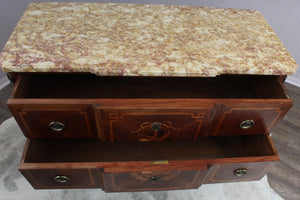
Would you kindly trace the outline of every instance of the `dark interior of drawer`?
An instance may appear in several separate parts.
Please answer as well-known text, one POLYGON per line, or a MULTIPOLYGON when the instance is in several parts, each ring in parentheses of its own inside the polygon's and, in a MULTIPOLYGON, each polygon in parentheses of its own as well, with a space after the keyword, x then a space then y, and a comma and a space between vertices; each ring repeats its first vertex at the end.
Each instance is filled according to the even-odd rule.
POLYGON ((237 98, 278 99, 283 99, 287 98, 283 89, 276 76, 242 75, 224 75, 216 77, 126 77, 101 77, 90 74, 30 74, 28 75, 23 75, 20 83, 15 93, 14 98, 100 98, 237 98))
POLYGON ((98 140, 84 139, 29 139, 28 149, 25 156, 25 163, 45 163, 68 162, 103 162, 142 161, 165 160, 181 160, 234 158, 245 157, 273 156, 276 155, 267 136, 229 136, 225 137, 209 137, 203 141, 191 142, 168 142, 130 143, 102 143, 98 140))

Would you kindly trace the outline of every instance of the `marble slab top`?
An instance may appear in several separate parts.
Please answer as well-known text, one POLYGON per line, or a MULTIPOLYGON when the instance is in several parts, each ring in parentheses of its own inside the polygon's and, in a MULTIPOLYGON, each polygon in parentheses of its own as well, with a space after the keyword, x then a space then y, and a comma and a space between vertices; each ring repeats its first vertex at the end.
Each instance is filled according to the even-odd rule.
POLYGON ((129 4, 99 3, 41 3, 30 3, 0 55, 0 65, 5 72, 89 72, 102 76, 189 76, 210 77, 222 74, 243 74, 290 75, 294 73, 298 66, 277 36, 260 13, 255 10, 227 9, 219 8, 180 6, 129 4))

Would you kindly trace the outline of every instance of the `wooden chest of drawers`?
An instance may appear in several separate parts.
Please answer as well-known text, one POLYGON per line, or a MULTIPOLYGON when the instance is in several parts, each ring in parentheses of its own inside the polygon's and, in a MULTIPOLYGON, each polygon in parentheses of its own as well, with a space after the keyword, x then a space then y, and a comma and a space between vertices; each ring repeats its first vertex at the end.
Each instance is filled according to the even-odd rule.
POLYGON ((70 3, 31 3, 18 24, 0 56, 0 66, 17 80, 8 105, 24 134, 28 138, 19 169, 35 189, 74 188, 101 188, 108 192, 162 190, 197 188, 202 184, 260 179, 279 158, 269 134, 284 116, 293 104, 282 84, 283 77, 295 73, 297 65, 261 14, 254 10, 248 10, 157 5, 70 3))
POLYGON ((17 74, 17 80, 8 105, 25 135, 29 137, 19 169, 35 189, 64 188, 101 188, 108 192, 161 190, 197 188, 204 183, 212 183, 251 180, 260 179, 279 158, 268 134, 281 119, 292 105, 292 100, 288 97, 279 76, 221 76, 213 78, 105 77, 99 77, 88 74, 17 74))

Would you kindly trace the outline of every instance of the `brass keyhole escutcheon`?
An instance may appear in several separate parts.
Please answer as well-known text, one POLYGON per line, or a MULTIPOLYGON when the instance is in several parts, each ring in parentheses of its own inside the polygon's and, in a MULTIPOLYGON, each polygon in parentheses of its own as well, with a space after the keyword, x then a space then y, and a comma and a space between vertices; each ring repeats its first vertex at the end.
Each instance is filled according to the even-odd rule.
POLYGON ((152 176, 151 179, 152 182, 156 182, 160 180, 160 177, 158 176, 152 176))
POLYGON ((247 174, 247 169, 243 168, 238 169, 234 170, 234 172, 233 172, 235 176, 243 176, 247 174))
POLYGON ((244 129, 248 129, 254 126, 255 122, 252 120, 245 120, 240 123, 240 128, 244 129))
POLYGON ((160 131, 161 129, 161 123, 159 122, 154 122, 152 125, 152 130, 155 131, 160 131))
POLYGON ((62 175, 58 175, 54 177, 54 180, 59 183, 66 183, 71 179, 69 177, 62 175))
POLYGON ((59 122, 53 122, 49 123, 49 128, 54 131, 59 132, 64 130, 65 129, 65 125, 63 123, 59 122))

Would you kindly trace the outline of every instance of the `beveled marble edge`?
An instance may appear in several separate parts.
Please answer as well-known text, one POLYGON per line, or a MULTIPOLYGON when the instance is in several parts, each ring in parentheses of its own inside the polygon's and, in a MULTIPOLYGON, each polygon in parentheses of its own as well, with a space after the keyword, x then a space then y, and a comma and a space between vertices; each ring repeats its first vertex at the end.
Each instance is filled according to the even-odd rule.
POLYGON ((101 3, 46 3, 30 3, 3 50, 0 56, 0 65, 5 72, 88 72, 103 76, 216 76, 222 74, 251 74, 274 75, 290 75, 294 73, 298 66, 259 11, 251 10, 208 8, 181 6, 101 3))

